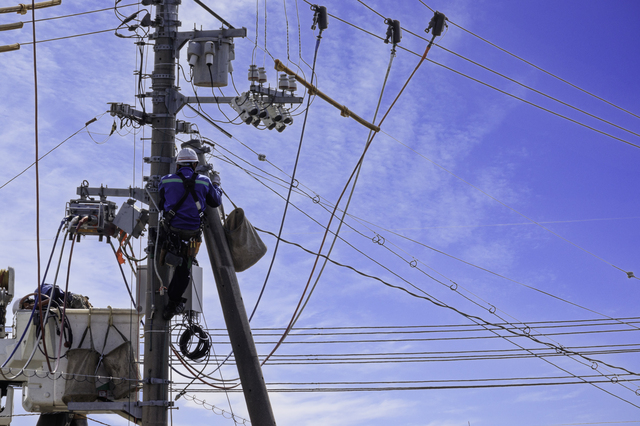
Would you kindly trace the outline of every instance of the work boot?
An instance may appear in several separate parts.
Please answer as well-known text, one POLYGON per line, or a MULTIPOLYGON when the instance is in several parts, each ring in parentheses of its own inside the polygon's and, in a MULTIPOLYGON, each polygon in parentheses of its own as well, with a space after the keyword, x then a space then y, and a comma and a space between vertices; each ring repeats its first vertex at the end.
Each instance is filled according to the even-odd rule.
POLYGON ((163 315, 163 319, 166 321, 170 321, 175 314, 183 312, 185 307, 185 303, 188 299, 182 298, 180 302, 175 302, 174 300, 170 300, 166 306, 163 315))

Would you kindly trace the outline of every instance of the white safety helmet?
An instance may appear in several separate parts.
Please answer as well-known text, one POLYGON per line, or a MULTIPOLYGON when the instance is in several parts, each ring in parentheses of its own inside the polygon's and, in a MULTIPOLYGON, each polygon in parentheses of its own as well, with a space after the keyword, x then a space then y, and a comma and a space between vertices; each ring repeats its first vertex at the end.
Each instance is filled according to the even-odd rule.
POLYGON ((179 152, 176 158, 176 163, 179 165, 189 165, 193 163, 198 163, 198 159, 197 155, 193 149, 187 148, 182 148, 179 152))

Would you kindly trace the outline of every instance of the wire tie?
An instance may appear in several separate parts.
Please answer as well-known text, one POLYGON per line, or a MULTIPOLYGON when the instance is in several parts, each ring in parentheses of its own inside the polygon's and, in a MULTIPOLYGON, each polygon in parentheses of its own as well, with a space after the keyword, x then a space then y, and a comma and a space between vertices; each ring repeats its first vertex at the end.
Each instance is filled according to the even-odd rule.
POLYGON ((373 242, 380 245, 384 245, 385 241, 384 237, 378 234, 376 234, 372 239, 373 242))
POLYGON ((526 326, 523 330, 524 334, 528 336, 529 336, 531 332, 531 328, 528 326, 526 326))
POLYGON ((591 367, 593 370, 597 370, 598 368, 598 363, 594 361, 592 361, 592 363, 591 367))
POLYGON ((413 268, 416 268, 417 266, 417 260, 415 258, 410 262, 409 261, 409 265, 413 268))
POLYGON ((560 345, 560 346, 555 347, 555 349, 556 353, 560 354, 565 353, 563 346, 560 345))
MULTIPOLYGON (((618 383, 619 381, 619 379, 617 375, 613 375, 615 376, 611 377, 611 382, 614 383, 618 383)), ((637 394, 637 391, 636 392, 637 394)))
POLYGON ((458 285, 456 282, 451 281, 452 283, 449 287, 451 290, 456 291, 457 291, 458 285))
POLYGON ((314 203, 319 204, 321 200, 320 199, 319 195, 315 194, 317 195, 313 197, 312 200, 314 203))
POLYGON ((635 394, 638 396, 640 396, 640 388, 638 388, 637 390, 636 388, 635 394))
POLYGON ((495 306, 490 304, 489 312, 493 314, 496 312, 496 308, 495 306))
POLYGON ((294 179, 292 183, 292 187, 294 188, 298 188, 299 183, 297 179, 294 179))

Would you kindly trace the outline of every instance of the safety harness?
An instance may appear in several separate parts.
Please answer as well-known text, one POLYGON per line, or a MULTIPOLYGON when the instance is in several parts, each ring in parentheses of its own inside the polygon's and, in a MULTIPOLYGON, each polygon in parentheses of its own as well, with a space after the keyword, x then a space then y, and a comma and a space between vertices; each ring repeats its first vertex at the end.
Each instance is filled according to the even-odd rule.
POLYGON ((189 194, 191 194, 199 213, 200 223, 202 226, 202 221, 205 213, 195 191, 196 177, 197 179, 198 174, 194 172, 188 180, 180 170, 176 173, 182 181, 184 189, 184 194, 176 204, 164 216, 166 226, 169 226, 176 214, 176 211, 180 209, 189 194))
POLYGON ((196 181, 198 174, 194 172, 190 178, 186 178, 182 172, 178 170, 177 175, 182 181, 184 189, 184 193, 178 202, 174 205, 172 209, 165 213, 162 222, 160 237, 162 241, 162 248, 160 256, 160 264, 163 265, 166 263, 175 266, 179 266, 183 261, 183 256, 186 256, 189 270, 191 267, 191 263, 197 254, 199 250, 201 240, 199 236, 195 236, 185 239, 171 229, 170 224, 185 201, 190 193, 199 212, 200 224, 200 230, 202 229, 204 216, 205 212, 199 200, 195 191, 196 181))

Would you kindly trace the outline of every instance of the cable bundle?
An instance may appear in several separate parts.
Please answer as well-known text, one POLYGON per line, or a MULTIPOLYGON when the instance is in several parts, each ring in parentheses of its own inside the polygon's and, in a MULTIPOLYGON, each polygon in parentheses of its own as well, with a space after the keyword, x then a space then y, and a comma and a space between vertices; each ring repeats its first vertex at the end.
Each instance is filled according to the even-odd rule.
POLYGON ((181 353, 187 358, 191 360, 199 360, 208 356, 211 347, 210 336, 203 328, 196 324, 190 324, 180 337, 179 342, 181 353), (193 342, 192 340, 194 337, 198 339, 195 349, 190 351, 193 342))

